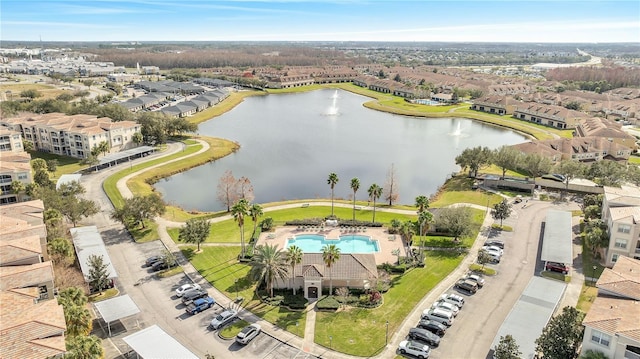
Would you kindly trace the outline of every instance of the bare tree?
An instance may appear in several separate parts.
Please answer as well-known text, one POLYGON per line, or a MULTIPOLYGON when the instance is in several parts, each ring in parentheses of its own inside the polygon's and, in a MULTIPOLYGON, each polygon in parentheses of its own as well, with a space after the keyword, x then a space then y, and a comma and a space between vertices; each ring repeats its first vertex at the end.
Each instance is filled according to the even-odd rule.
POLYGON ((227 170, 220 179, 217 188, 217 199, 225 205, 227 209, 227 212, 230 212, 231 206, 238 201, 239 197, 236 189, 237 181, 230 170, 227 170))
POLYGON ((387 202, 388 200, 389 206, 393 205, 393 202, 397 201, 399 197, 398 192, 398 186, 396 177, 394 164, 392 164, 390 170, 388 171, 386 183, 384 189, 384 197, 387 202))
POLYGON ((236 186, 239 198, 241 198, 247 200, 247 202, 252 202, 255 197, 254 192, 254 190, 250 180, 247 178, 243 176, 237 180, 236 186))

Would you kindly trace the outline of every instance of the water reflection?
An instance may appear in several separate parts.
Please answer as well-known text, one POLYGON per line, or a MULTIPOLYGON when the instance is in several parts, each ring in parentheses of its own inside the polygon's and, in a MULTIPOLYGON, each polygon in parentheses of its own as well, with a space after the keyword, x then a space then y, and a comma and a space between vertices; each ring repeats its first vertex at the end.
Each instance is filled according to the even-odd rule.
POLYGON ((335 189, 336 198, 351 199, 353 194, 349 186, 351 177, 359 178, 361 186, 356 199, 367 200, 367 188, 374 182, 384 188, 388 169, 394 164, 401 203, 413 204, 416 195, 432 195, 450 174, 459 170, 454 158, 466 148, 480 146, 496 148, 504 144, 514 144, 526 140, 523 136, 512 131, 458 118, 426 119, 394 115, 367 109, 362 104, 371 99, 344 91, 328 90, 320 90, 306 93, 250 97, 230 112, 200 125, 200 134, 226 138, 242 144, 239 151, 218 161, 172 176, 170 181, 159 182, 155 185, 167 201, 174 201, 187 210, 220 210, 224 208, 216 199, 218 181, 226 170, 231 170, 236 178, 244 176, 250 179, 255 189, 255 201, 259 203, 292 199, 330 198, 330 189, 326 182, 330 172, 337 173, 340 180, 335 189), (334 99, 339 110, 335 116, 326 116, 327 109, 334 105, 334 99))

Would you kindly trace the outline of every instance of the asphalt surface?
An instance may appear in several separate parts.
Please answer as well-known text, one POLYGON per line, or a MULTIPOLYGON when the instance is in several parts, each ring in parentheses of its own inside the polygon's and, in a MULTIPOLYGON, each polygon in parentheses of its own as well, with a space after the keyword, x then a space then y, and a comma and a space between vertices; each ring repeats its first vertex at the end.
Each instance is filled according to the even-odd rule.
MULTIPOLYGON (((112 207, 101 186, 103 179, 130 164, 122 164, 113 168, 83 176, 81 181, 87 190, 86 196, 96 201, 103 210, 82 223, 96 225, 104 238, 112 261, 119 275, 117 284, 122 293, 130 295, 141 310, 140 314, 112 325, 113 336, 103 342, 107 352, 106 358, 116 358, 129 351, 121 338, 155 323, 201 358, 208 353, 220 358, 346 358, 350 357, 318 346, 312 348, 312 354, 301 351, 302 339, 290 333, 269 327, 268 334, 261 334, 248 345, 243 347, 231 341, 221 339, 207 327, 212 318, 231 302, 220 302, 213 308, 193 316, 186 314, 183 306, 174 293, 176 288, 192 279, 183 275, 160 279, 143 266, 144 259, 165 249, 161 241, 136 244, 120 223, 109 218, 112 207)), ((424 298, 408 316, 396 333, 391 333, 388 348, 375 358, 393 358, 398 344, 418 321, 423 310, 429 307, 442 293, 449 292, 457 279, 466 273, 466 269, 475 259, 477 251, 487 238, 497 238, 506 242, 502 262, 494 267, 499 271, 495 277, 487 277, 485 286, 472 296, 464 294, 467 302, 439 346, 432 351, 431 358, 484 358, 489 350, 495 334, 532 276, 541 270, 541 264, 537 263, 541 224, 546 215, 546 209, 578 209, 577 205, 568 203, 555 204, 538 201, 515 205, 512 215, 503 224, 513 226, 514 232, 498 232, 485 230, 494 222, 489 215, 485 219, 483 229, 469 255, 457 269, 424 298)), ((172 144, 164 154, 181 150, 181 144, 172 144)), ((191 276, 206 289, 208 285, 200 276, 191 276)), ((162 154, 155 154, 142 160, 148 160, 162 154)))

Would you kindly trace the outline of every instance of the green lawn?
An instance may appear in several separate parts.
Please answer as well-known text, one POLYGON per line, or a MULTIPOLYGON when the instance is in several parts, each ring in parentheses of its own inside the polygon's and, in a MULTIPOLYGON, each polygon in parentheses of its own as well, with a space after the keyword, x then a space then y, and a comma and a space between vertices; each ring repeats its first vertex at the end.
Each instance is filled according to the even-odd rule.
MULTIPOLYGON (((255 292, 256 282, 249 277, 250 265, 238 262, 237 258, 240 252, 240 247, 203 247, 200 253, 195 253, 196 246, 189 246, 182 249, 183 254, 188 258, 203 277, 229 298, 234 299, 238 296, 244 298, 242 306, 264 319, 292 333, 304 333, 306 318, 306 312, 291 311, 285 308, 271 306, 261 302, 255 292)), ((226 307, 229 303, 219 303, 226 307)))
POLYGON ((33 159, 40 158, 46 161, 52 160, 54 159, 58 161, 58 166, 56 170, 53 174, 53 179, 57 179, 64 174, 69 174, 77 172, 87 167, 88 166, 80 164, 79 159, 68 156, 64 156, 38 151, 28 151, 32 158, 33 159))
POLYGON ((396 331, 406 317, 422 298, 459 265, 464 256, 440 251, 438 252, 427 252, 425 267, 413 269, 402 276, 396 278, 392 288, 384 295, 384 304, 380 307, 372 310, 368 309, 354 308, 335 313, 327 312, 318 312, 316 317, 315 342, 329 348, 329 336, 333 337, 331 345, 333 349, 350 355, 366 357, 376 355, 385 347, 386 322, 389 321, 389 333, 390 337, 396 331))
MULTIPOLYGON (((287 221, 296 219, 317 218, 323 218, 331 214, 331 206, 310 206, 305 208, 299 207, 266 212, 263 217, 259 218, 258 222, 267 217, 273 218, 275 225, 282 225, 287 221)), ((233 219, 229 219, 221 222, 214 223, 211 227, 209 236, 205 242, 218 243, 240 243, 239 227, 233 219)), ((398 219, 402 221, 409 219, 414 220, 418 217, 415 215, 405 215, 387 212, 376 211, 376 222, 387 224, 393 219, 398 219)), ((334 207, 334 214, 340 218, 347 219, 351 219, 353 215, 353 210, 349 208, 334 207)), ((372 220, 373 210, 366 210, 356 210, 356 219, 366 221, 372 220)), ((249 239, 253 231, 253 223, 250 218, 245 221, 245 240, 249 239)), ((171 228, 168 231, 173 240, 177 242, 179 228, 171 228)))

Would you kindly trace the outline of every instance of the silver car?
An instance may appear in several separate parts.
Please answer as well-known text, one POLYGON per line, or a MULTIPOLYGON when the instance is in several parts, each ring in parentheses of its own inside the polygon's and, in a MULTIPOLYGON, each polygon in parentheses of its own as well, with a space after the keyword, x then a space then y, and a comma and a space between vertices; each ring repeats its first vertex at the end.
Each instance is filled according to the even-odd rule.
POLYGON ((410 354, 421 359, 427 359, 430 354, 430 349, 428 345, 423 344, 413 341, 409 341, 405 340, 400 343, 398 348, 401 354, 410 354))
POLYGON ((214 330, 218 329, 227 323, 233 320, 237 317, 237 311, 234 309, 227 309, 221 313, 212 320, 209 326, 214 330))
POLYGON ((251 340, 255 338, 261 331, 261 326, 258 324, 252 324, 244 328, 237 334, 236 339, 235 339, 237 343, 244 345, 248 344, 251 340))

